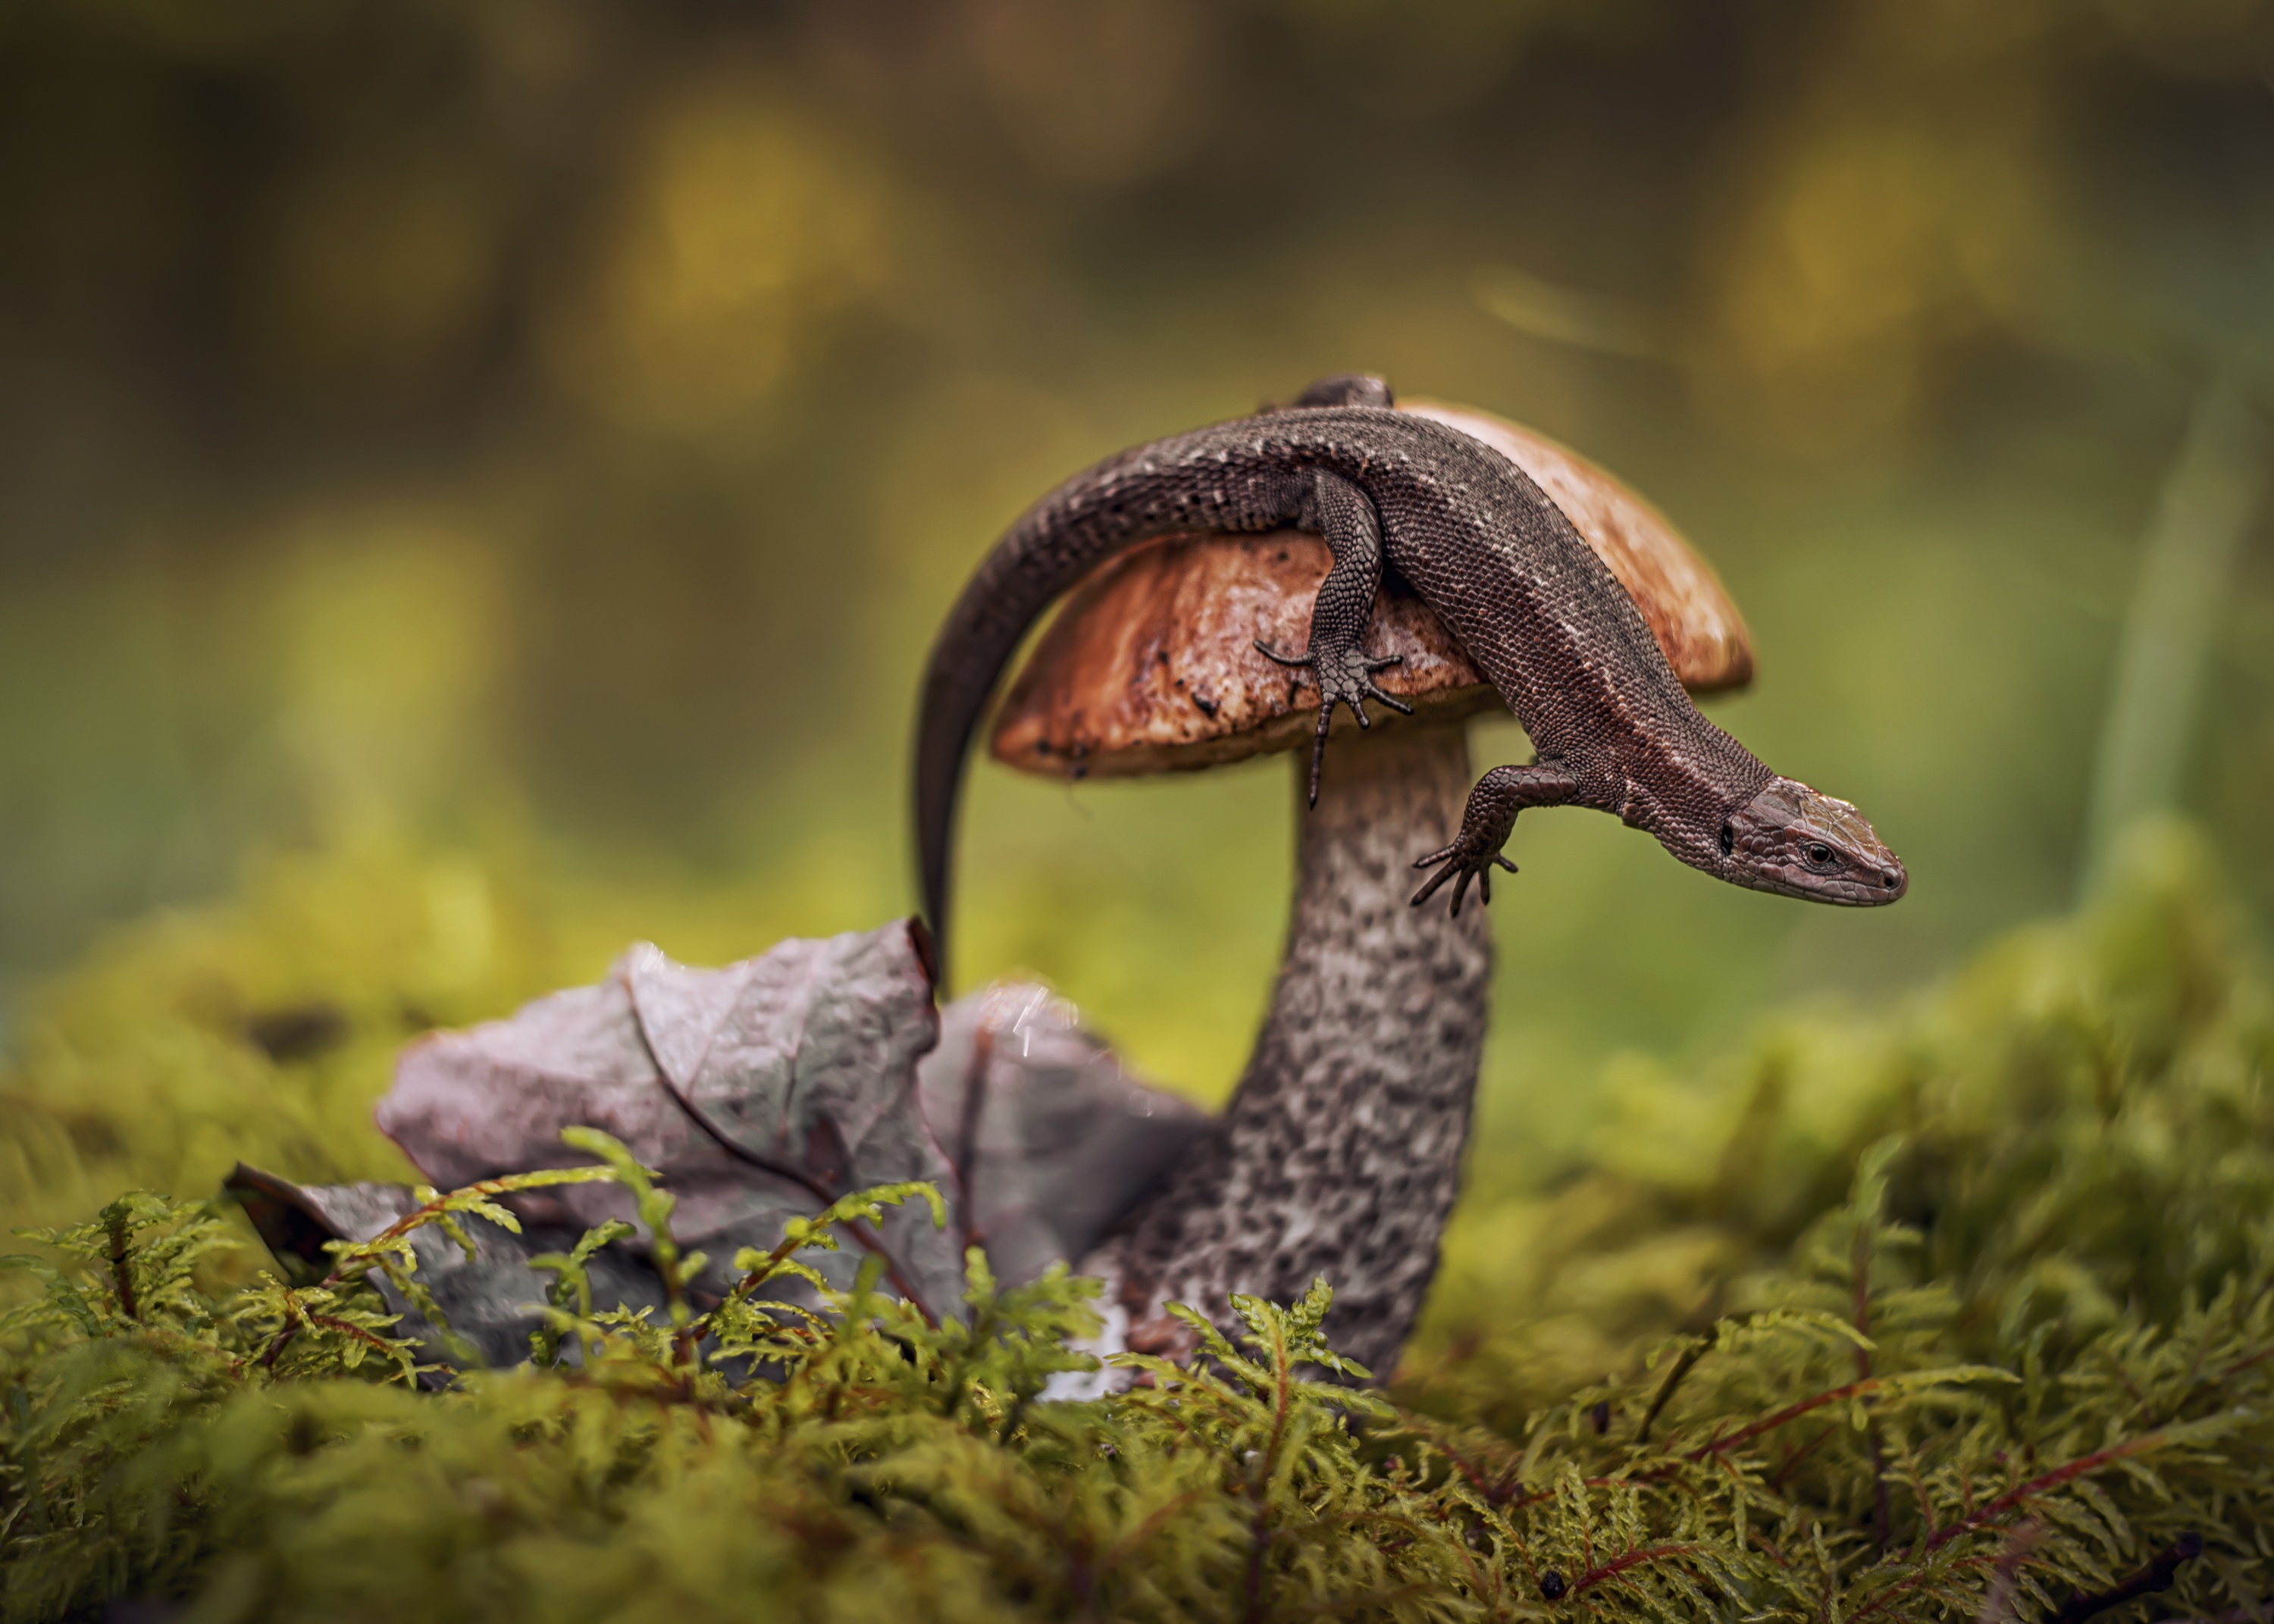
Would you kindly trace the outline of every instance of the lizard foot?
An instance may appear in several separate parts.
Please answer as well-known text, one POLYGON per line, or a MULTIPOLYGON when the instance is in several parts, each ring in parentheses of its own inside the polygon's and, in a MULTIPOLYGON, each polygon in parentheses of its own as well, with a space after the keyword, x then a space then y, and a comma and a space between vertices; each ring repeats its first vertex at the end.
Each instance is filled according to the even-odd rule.
POLYGON ((1517 815, 1526 807, 1567 803, 1577 791, 1577 781, 1557 763, 1495 767, 1472 786, 1458 831, 1449 845, 1415 861, 1416 869, 1444 864, 1411 898, 1412 906, 1421 906, 1449 880, 1454 880, 1450 913, 1457 917, 1471 879, 1477 881, 1481 903, 1490 904, 1490 869, 1495 865, 1515 874, 1517 866, 1501 854, 1513 831, 1517 815))
POLYGON ((1346 703, 1362 728, 1370 728, 1370 721, 1363 708, 1363 701, 1370 697, 1404 715, 1412 715, 1412 707, 1380 688, 1372 680, 1374 673, 1402 664, 1402 655, 1372 659, 1355 647, 1321 656, 1314 648, 1299 656, 1284 656, 1257 638, 1254 647, 1268 658, 1284 667, 1309 669, 1321 693, 1321 703, 1313 750, 1308 793, 1310 805, 1316 806, 1325 747, 1336 705, 1346 703))
POLYGON ((1443 864, 1412 896, 1410 906, 1419 907, 1449 880, 1454 881, 1450 906, 1451 916, 1457 917, 1472 877, 1477 882, 1481 905, 1490 905, 1490 874, 1495 864, 1512 874, 1519 871, 1517 865, 1496 850, 1483 850, 1480 844, 1466 841, 1465 832, 1452 844, 1414 861, 1415 869, 1443 864))

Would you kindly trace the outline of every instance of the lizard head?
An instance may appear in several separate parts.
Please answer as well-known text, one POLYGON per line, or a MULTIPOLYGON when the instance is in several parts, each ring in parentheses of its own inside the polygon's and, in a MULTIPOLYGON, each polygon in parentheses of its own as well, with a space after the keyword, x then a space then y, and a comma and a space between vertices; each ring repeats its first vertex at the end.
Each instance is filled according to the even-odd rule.
POLYGON ((1868 822, 1849 803, 1827 797, 1804 785, 1781 777, 1773 778, 1726 821, 1719 835, 1722 877, 1732 883, 1800 898, 1847 906, 1879 906, 1900 899, 1908 889, 1905 867, 1881 842, 1868 822))

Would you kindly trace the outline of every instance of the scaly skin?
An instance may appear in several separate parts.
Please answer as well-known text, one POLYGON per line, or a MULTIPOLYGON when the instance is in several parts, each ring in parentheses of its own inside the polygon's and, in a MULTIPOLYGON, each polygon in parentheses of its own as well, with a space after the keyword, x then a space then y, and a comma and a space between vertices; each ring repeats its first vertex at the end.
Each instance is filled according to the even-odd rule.
POLYGON ((1624 589, 1540 487, 1500 453, 1431 420, 1389 410, 1389 389, 1374 379, 1323 380, 1295 406, 1141 445, 1076 476, 1038 502, 996 545, 953 607, 928 661, 916 747, 917 837, 927 914, 945 946, 951 846, 957 793, 972 732, 1013 651, 1043 610, 1106 559, 1161 534, 1198 531, 1260 532, 1291 524, 1322 533, 1337 560, 1314 603, 1309 647, 1299 657, 1265 652, 1308 667, 1321 691, 1321 742, 1335 704, 1348 703, 1364 726, 1375 662, 1359 647, 1386 560, 1429 604, 1521 721, 1538 754, 1535 764, 1494 768, 1473 786, 1457 837, 1415 866, 1442 865, 1412 899, 1418 905, 1449 879, 1456 914, 1472 878, 1487 897, 1487 878, 1524 807, 1556 804, 1595 808, 1654 835, 1676 859, 1732 883, 1808 899, 1858 906, 1894 901, 1908 889, 1904 868, 1854 808, 1775 773, 1696 710, 1624 589))

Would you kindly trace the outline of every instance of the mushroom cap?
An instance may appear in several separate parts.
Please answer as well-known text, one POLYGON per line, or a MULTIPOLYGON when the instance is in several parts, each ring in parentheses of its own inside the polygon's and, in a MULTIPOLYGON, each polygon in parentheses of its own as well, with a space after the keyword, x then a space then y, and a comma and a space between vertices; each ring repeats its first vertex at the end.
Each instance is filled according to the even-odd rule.
MULTIPOLYGON (((1305 676, 1266 659, 1255 641, 1291 653, 1306 646, 1312 604, 1333 560, 1321 538, 1284 530, 1262 535, 1181 534, 1150 542, 1107 561, 1071 594, 1012 683, 994 722, 990 754, 1007 765, 1048 777, 1133 776, 1204 767, 1300 746, 1315 732, 1316 693, 1305 676)), ((1613 476, 1545 436, 1473 409, 1411 401, 1398 407, 1444 424, 1490 446, 1512 460, 1555 501, 1629 591, 1677 675, 1693 693, 1741 688, 1753 673, 1749 633, 1719 579, 1658 511, 1613 476)), ((1502 703, 1432 610, 1400 583, 1387 578, 1363 644, 1371 655, 1403 657, 1376 675, 1377 685, 1415 708, 1411 720, 1378 705, 1368 708, 1375 726, 1455 721, 1502 703)), ((1356 727, 1347 710, 1337 710, 1335 733, 1356 727)))

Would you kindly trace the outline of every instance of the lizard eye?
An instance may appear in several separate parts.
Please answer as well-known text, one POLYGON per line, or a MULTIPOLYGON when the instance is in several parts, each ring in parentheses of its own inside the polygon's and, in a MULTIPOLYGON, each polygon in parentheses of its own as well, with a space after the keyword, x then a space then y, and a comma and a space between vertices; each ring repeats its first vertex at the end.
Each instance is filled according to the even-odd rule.
POLYGON ((1812 868, 1829 868, 1833 862, 1834 853, 1829 846, 1820 842, 1811 842, 1804 849, 1805 861, 1812 868))

